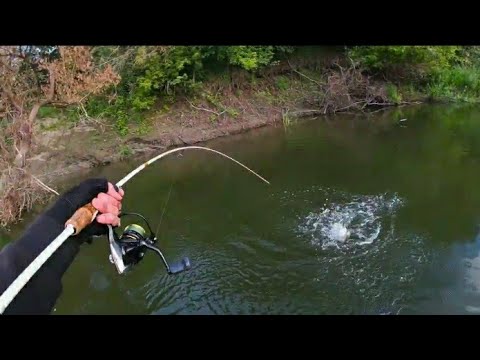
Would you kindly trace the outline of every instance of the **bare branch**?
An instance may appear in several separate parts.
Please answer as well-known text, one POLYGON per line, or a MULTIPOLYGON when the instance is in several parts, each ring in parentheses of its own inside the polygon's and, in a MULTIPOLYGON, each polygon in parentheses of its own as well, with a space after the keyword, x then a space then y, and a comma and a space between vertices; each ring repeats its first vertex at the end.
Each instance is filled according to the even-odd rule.
POLYGON ((4 86, 2 86, 2 90, 7 96, 10 101, 20 114, 24 113, 23 112, 23 107, 19 104, 18 100, 11 91, 4 86))
POLYGON ((55 75, 53 71, 50 71, 49 73, 50 87, 49 92, 47 97, 46 102, 50 102, 53 101, 55 93, 55 75))
POLYGON ((302 73, 297 70, 293 68, 288 59, 287 62, 292 70, 296 73, 300 75, 313 82, 319 86, 322 86, 322 84, 315 80, 302 73))
POLYGON ((214 111, 209 109, 198 107, 194 105, 187 99, 186 99, 187 101, 194 109, 201 110, 212 113, 218 116, 220 116, 226 112, 226 110, 225 110, 220 113, 214 111))
POLYGON ((100 68, 94 64, 90 47, 78 46, 67 46, 59 47, 60 57, 52 61, 48 59, 29 55, 29 50, 20 55, 18 47, 0 47, 0 113, 8 119, 5 133, 12 141, 7 142, 2 140, 0 144, 0 168, 4 170, 0 175, 0 223, 5 224, 19 219, 23 211, 30 209, 39 197, 38 185, 42 189, 53 193, 57 193, 28 172, 27 154, 33 150, 34 128, 35 120, 42 106, 49 104, 57 107, 75 104, 82 105, 82 109, 86 112, 82 103, 92 94, 97 94, 112 84, 117 84, 120 79, 110 65, 100 68), (43 85, 40 80, 42 71, 48 71, 49 80, 47 84, 43 85), (25 65, 27 70, 19 72, 20 67, 25 65))

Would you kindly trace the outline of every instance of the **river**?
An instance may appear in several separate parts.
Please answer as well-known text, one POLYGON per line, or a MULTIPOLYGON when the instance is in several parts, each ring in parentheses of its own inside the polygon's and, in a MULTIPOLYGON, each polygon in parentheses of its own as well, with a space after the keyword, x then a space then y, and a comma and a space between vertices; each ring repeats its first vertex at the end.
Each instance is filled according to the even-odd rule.
MULTIPOLYGON (((188 256, 193 264, 190 271, 169 277, 156 253, 147 253, 144 260, 128 274, 120 276, 108 259, 109 251, 104 237, 85 246, 64 278, 64 290, 53 314, 442 314, 479 314, 480 307, 480 108, 475 106, 429 105, 399 108, 366 115, 347 115, 298 121, 287 126, 266 127, 231 137, 213 140, 203 145, 222 151, 247 165, 270 181, 269 186, 231 162, 210 152, 192 151, 166 158, 138 175, 125 186, 124 210, 142 213, 158 231, 159 244, 169 262, 188 256)), ((106 176, 115 182, 144 161, 143 157, 95 169, 85 176, 106 176)), ((3 237, 3 242, 19 234, 22 224, 3 237)))

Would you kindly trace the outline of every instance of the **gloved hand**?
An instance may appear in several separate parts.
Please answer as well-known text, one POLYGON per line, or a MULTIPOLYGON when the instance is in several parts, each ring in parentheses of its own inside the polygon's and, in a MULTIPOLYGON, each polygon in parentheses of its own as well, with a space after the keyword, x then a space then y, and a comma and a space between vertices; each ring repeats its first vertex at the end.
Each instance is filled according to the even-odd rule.
POLYGON ((62 195, 50 209, 46 211, 45 216, 52 218, 57 222, 63 224, 81 207, 91 202, 92 204, 99 212, 95 220, 82 231, 78 236, 87 237, 94 235, 103 235, 108 233, 107 223, 115 227, 121 224, 118 216, 121 209, 121 203, 124 194, 123 190, 118 188, 103 178, 93 178, 87 180, 72 188, 62 195))
POLYGON ((108 231, 106 224, 118 226, 120 221, 118 216, 121 208, 121 201, 124 195, 123 190, 116 191, 113 185, 105 179, 89 179, 72 188, 60 196, 50 208, 38 216, 35 220, 24 232, 20 238, 6 245, 0 252, 0 295, 15 279, 64 229, 66 221, 81 207, 91 202, 99 212, 95 220, 80 233, 67 239, 29 281, 6 310, 4 314, 30 314, 49 313, 61 292, 61 278, 73 261, 80 249, 81 244, 93 235, 102 235, 108 231))

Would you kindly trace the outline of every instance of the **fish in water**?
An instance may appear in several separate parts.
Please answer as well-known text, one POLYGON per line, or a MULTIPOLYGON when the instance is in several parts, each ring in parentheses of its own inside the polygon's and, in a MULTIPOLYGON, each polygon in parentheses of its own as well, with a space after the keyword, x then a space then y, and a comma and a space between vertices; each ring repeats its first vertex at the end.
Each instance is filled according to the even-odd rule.
POLYGON ((350 237, 351 233, 343 224, 339 223, 334 223, 331 227, 329 231, 329 238, 332 240, 340 242, 344 242, 350 237))

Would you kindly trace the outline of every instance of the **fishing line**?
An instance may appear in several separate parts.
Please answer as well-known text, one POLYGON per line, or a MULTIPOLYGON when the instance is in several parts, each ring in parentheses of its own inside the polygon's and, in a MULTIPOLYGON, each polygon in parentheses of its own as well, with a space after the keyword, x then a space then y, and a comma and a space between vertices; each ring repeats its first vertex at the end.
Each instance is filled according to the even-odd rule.
MULTIPOLYGON (((66 223, 65 229, 37 256, 9 286, 0 297, 0 314, 2 314, 8 306, 22 289, 41 267, 68 238, 73 235, 76 235, 92 222, 94 221, 98 213, 91 203, 77 210, 75 213, 66 223)), ((256 176, 264 182, 270 184, 267 180, 243 164, 222 152, 205 147, 197 146, 184 146, 186 147, 175 148, 160 154, 139 166, 128 174, 115 185, 120 188, 136 175, 150 165, 162 158, 173 153, 185 150, 203 150, 215 153, 228 159, 234 162, 256 176)))
POLYGON ((173 181, 170 186, 170 187, 165 204, 163 209, 159 223, 156 229, 155 233, 158 233, 158 231, 162 222, 165 211, 170 197, 171 192, 173 185, 173 181))

